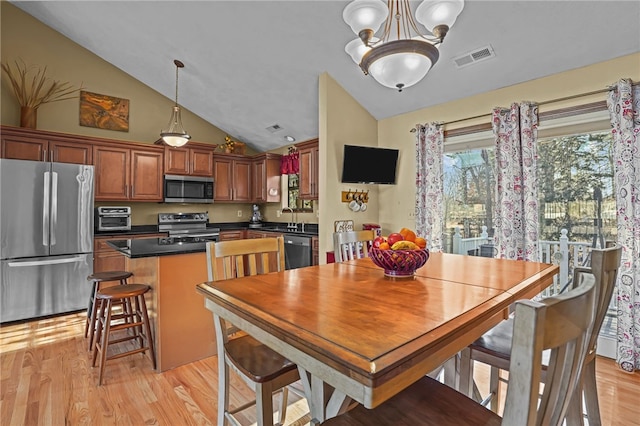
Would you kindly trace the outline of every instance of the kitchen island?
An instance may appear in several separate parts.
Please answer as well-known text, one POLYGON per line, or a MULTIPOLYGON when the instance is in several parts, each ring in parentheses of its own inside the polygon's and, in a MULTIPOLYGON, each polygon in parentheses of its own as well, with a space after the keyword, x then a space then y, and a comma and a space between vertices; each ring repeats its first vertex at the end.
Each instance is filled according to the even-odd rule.
POLYGON ((205 242, 194 242, 189 244, 169 243, 166 238, 146 238, 144 239, 111 240, 107 244, 126 256, 126 269, 135 275, 128 280, 132 283, 145 283, 151 286, 151 291, 147 293, 146 298, 157 357, 157 369, 161 372, 214 355, 216 351, 214 326, 211 312, 204 307, 203 297, 196 292, 195 285, 207 280, 207 265, 205 249, 205 242))

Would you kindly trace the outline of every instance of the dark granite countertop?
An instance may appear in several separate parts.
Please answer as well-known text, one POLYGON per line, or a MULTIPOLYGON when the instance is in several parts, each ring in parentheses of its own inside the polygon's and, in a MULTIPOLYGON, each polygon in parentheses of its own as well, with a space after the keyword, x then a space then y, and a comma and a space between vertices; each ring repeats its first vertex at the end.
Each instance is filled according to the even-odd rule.
MULTIPOLYGON (((121 253, 131 258, 136 258, 183 254, 203 252, 206 250, 206 241, 186 242, 169 241, 167 238, 145 238, 141 239, 127 238, 127 236, 138 236, 140 235, 158 233, 157 226, 146 226, 132 227, 132 231, 127 231, 103 233, 95 233, 96 236, 111 236, 115 238, 106 242, 112 247, 121 253)), ((250 230, 281 233, 312 237, 318 235, 317 231, 318 227, 317 224, 311 224, 305 225, 305 232, 301 232, 301 227, 297 230, 287 229, 287 225, 282 223, 264 223, 262 227, 258 228, 249 228, 249 223, 215 223, 208 224, 208 228, 218 228, 222 231, 227 230, 250 230)))
POLYGON ((107 241, 107 244, 126 256, 130 258, 137 258, 194 253, 205 252, 206 248, 206 242, 200 242, 178 243, 167 244, 165 238, 146 238, 144 239, 124 239, 107 241))

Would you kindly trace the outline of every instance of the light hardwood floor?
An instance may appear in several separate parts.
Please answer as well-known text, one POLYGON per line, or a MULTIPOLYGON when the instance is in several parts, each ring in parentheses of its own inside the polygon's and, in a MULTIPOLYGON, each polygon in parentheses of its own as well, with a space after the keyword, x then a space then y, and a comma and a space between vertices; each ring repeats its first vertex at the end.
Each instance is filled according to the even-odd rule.
MULTIPOLYGON (((92 368, 84 337, 85 313, 79 313, 0 327, 0 425, 208 425, 215 424, 217 408, 217 388, 216 357, 212 357, 159 374, 152 371, 150 360, 139 354, 107 362, 105 373, 105 385, 97 387, 97 368, 92 368)), ((596 361, 603 425, 623 425, 640 424, 640 373, 628 374, 618 369, 613 361, 603 358, 596 361)), ((310 423, 306 403, 304 399, 293 402, 287 413, 286 425, 301 426, 310 423)), ((240 404, 251 398, 251 392, 240 380, 232 380, 232 404, 240 404)), ((486 384, 487 370, 479 366, 476 370, 480 387, 486 384)), ((248 424, 254 423, 253 410, 249 409, 242 421, 248 424)))

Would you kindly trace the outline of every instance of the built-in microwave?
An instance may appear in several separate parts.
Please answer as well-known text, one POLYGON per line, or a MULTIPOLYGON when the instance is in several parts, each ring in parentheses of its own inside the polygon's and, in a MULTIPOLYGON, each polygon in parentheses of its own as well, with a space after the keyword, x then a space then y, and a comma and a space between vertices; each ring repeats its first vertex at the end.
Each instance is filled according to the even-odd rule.
POLYGON ((173 202, 180 203, 212 203, 214 196, 214 179, 209 177, 182 176, 180 175, 164 175, 164 201, 169 203, 173 202))

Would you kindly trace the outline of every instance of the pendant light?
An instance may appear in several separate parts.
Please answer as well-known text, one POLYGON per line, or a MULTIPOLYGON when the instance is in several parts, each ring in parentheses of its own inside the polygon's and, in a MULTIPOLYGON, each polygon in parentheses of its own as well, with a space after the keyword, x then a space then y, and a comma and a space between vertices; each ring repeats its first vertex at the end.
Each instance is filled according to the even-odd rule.
POLYGON ((191 137, 185 130, 182 124, 181 117, 181 111, 178 102, 178 73, 179 69, 184 67, 184 64, 178 60, 173 60, 176 67, 176 87, 175 104, 172 109, 171 117, 166 130, 162 130, 160 134, 161 137, 166 144, 175 147, 179 147, 185 145, 191 137))
POLYGON ((400 91, 417 83, 425 77, 427 73, 439 58, 438 47, 464 7, 464 0, 423 0, 416 10, 415 19, 408 0, 387 0, 386 4, 381 0, 354 0, 346 6, 343 12, 343 19, 359 37, 346 44, 345 50, 360 67, 365 75, 369 74, 382 85, 400 91), (422 24, 433 36, 426 36, 417 25, 416 20, 422 24), (375 31, 385 22, 383 31, 379 38, 374 37, 375 31))

